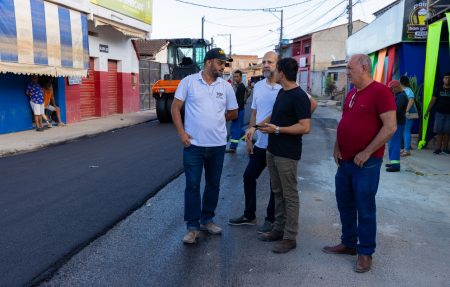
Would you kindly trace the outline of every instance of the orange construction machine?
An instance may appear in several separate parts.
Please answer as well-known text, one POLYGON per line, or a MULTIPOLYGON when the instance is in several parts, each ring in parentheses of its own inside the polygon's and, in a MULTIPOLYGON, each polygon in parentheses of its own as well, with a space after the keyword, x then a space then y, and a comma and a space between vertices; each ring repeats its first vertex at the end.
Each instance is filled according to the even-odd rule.
POLYGON ((163 80, 159 80, 152 86, 152 94, 156 101, 156 110, 158 120, 163 123, 172 121, 171 112, 170 112, 175 92, 181 79, 191 74, 198 73, 203 68, 205 55, 210 46, 208 42, 202 39, 191 39, 175 39, 169 40, 167 55, 167 61, 170 73, 165 75, 163 80))

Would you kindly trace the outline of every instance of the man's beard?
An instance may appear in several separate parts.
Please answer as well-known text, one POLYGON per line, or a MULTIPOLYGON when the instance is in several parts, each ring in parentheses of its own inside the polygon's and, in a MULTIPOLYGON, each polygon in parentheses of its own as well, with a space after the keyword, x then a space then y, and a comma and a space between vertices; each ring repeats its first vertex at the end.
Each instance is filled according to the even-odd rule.
POLYGON ((263 70, 263 75, 265 78, 270 79, 273 77, 273 73, 271 71, 265 70, 264 72, 263 70))

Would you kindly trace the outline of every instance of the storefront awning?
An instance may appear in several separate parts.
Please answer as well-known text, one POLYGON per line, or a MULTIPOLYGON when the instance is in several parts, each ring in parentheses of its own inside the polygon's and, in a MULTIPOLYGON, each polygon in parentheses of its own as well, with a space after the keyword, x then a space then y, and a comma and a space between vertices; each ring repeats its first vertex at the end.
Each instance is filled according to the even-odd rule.
POLYGON ((113 21, 102 18, 95 16, 94 17, 94 23, 96 27, 102 25, 107 25, 111 26, 126 36, 134 38, 145 39, 146 39, 146 36, 147 32, 130 27, 113 21))
POLYGON ((0 72, 4 73, 9 72, 20 74, 38 74, 54 76, 87 76, 87 71, 89 64, 87 16, 82 13, 41 0, 1 0, 0 5, 0 72))

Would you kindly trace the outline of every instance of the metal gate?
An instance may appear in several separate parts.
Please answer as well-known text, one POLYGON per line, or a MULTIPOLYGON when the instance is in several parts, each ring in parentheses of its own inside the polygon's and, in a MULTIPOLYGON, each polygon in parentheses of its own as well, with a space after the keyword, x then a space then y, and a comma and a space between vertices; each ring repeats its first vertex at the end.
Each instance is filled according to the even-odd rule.
POLYGON ((142 110, 155 109, 155 100, 151 94, 151 89, 155 82, 161 79, 161 63, 148 60, 142 58, 139 63, 139 67, 140 69, 139 73, 140 89, 140 109, 142 110))

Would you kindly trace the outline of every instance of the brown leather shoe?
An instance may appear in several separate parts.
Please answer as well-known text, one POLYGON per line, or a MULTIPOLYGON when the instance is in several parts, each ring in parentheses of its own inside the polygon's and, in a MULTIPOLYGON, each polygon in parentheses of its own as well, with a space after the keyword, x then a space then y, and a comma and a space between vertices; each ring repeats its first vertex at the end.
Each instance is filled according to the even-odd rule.
POLYGON ((356 248, 349 248, 344 245, 342 243, 335 246, 326 246, 322 248, 322 251, 329 254, 339 254, 352 255, 356 255, 357 253, 356 248))
POLYGON ((284 239, 279 242, 273 247, 272 252, 277 253, 285 253, 291 250, 296 248, 296 240, 295 240, 284 239))
POLYGON ((262 240, 263 241, 275 241, 283 239, 284 232, 272 229, 271 231, 267 233, 263 233, 258 235, 258 239, 262 240))
POLYGON ((354 271, 358 273, 364 273, 370 270, 372 265, 372 256, 366 255, 358 255, 357 260, 357 262, 354 271))

